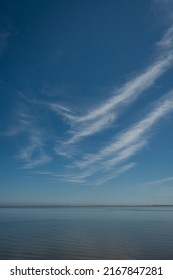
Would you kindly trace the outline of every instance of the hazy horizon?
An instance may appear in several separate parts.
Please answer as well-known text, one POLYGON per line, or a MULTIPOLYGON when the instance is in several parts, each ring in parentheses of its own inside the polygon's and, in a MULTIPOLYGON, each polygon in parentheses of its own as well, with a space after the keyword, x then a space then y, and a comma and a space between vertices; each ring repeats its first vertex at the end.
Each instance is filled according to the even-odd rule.
POLYGON ((1 204, 0 206, 1 208, 5 207, 6 208, 19 207, 56 207, 54 208, 59 207, 160 207, 164 206, 164 207, 168 206, 169 207, 173 206, 173 204, 45 204, 31 204, 33 203, 27 204, 12 204, 8 203, 10 204, 1 204))

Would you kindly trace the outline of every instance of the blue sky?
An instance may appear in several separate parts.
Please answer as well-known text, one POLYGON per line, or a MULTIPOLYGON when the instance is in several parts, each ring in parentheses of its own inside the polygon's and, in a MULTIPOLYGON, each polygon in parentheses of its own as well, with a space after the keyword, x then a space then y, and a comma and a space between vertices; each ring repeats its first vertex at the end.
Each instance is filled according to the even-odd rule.
POLYGON ((42 204, 173 204, 173 132, 172 128, 173 114, 173 6, 172 0, 120 1, 106 0, 96 1, 63 1, 23 1, 7 0, 0 3, 0 111, 1 115, 0 122, 0 204, 42 204))

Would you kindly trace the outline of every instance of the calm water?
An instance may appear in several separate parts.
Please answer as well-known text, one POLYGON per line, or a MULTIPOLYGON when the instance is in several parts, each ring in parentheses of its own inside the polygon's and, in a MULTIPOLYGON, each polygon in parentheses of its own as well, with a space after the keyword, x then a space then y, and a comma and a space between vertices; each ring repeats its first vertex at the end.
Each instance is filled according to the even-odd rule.
POLYGON ((60 208, 0 208, 0 259, 173 259, 173 207, 95 207, 60 208))

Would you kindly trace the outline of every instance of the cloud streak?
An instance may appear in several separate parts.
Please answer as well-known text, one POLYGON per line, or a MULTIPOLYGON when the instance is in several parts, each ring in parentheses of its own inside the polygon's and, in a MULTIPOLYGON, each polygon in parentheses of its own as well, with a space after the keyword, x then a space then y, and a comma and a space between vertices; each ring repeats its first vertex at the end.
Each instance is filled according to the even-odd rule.
POLYGON ((166 32, 161 40, 156 44, 159 49, 163 50, 167 50, 172 48, 173 44, 173 24, 172 26, 168 28, 167 32, 166 32))
POLYGON ((24 148, 23 147, 18 155, 18 159, 19 157, 20 161, 21 159, 23 164, 22 169, 31 169, 44 164, 51 162, 51 157, 46 154, 44 150, 43 145, 42 137, 38 132, 34 131, 30 131, 29 140, 30 143, 24 148))
POLYGON ((136 165, 136 164, 132 162, 133 163, 130 163, 118 168, 113 172, 109 175, 106 176, 102 179, 96 180, 95 184, 98 186, 106 183, 118 177, 129 170, 135 167, 136 165))
MULTIPOLYGON (((69 179, 69 177, 65 179, 72 180, 81 181, 85 182, 85 179, 91 177, 96 173, 100 172, 100 176, 105 175, 106 179, 108 174, 111 170, 113 174, 108 176, 109 180, 112 178, 118 177, 122 172, 115 172, 114 167, 116 165, 125 164, 118 168, 126 171, 126 164, 123 163, 131 157, 135 156, 139 151, 145 147, 151 137, 151 131, 153 134, 153 127, 164 117, 168 114, 173 111, 173 91, 170 91, 165 97, 160 99, 153 107, 151 111, 141 120, 134 124, 130 127, 124 131, 119 134, 119 136, 113 138, 112 141, 103 148, 97 153, 89 155, 85 155, 84 160, 79 161, 74 164, 74 168, 79 168, 78 175, 71 174, 69 179), (80 172, 83 168, 84 172, 80 172)), ((104 182, 104 180, 100 180, 104 182)))
POLYGON ((81 126, 79 131, 72 132, 72 134, 74 134, 71 138, 64 143, 65 145, 70 144, 76 143, 77 142, 83 138, 84 138, 91 135, 95 134, 100 131, 104 129, 105 129, 110 126, 115 119, 115 114, 111 113, 113 114, 107 114, 107 115, 102 117, 94 122, 90 124, 90 123, 86 125, 86 123, 82 128, 81 126))
POLYGON ((159 179, 143 183, 142 185, 149 186, 155 186, 164 184, 169 182, 173 182, 173 177, 166 177, 168 178, 159 179))
POLYGON ((25 139, 22 144, 19 145, 23 146, 20 149, 20 150, 16 156, 16 158, 22 162, 22 169, 32 169, 41 165, 51 162, 52 158, 45 152, 45 136, 42 129, 36 124, 38 120, 37 119, 38 117, 31 113, 29 109, 22 103, 22 106, 20 103, 20 107, 15 115, 14 120, 14 125, 5 134, 5 135, 10 137, 15 136, 17 137, 18 135, 24 137, 23 139, 25 139))
POLYGON ((138 151, 146 144, 149 137, 149 133, 153 126, 163 117, 172 111, 173 111, 173 91, 171 91, 155 105, 151 112, 144 118, 127 129, 123 132, 104 148, 99 152, 93 155, 87 155, 83 161, 77 163, 78 168, 85 168, 90 165, 96 162, 105 160, 106 158, 116 154, 116 157, 108 160, 105 164, 107 164, 110 166, 123 160, 133 155, 138 151), (121 151, 120 152, 117 157, 117 152, 121 151))
POLYGON ((63 142, 63 146, 74 144, 78 142, 87 137, 92 136, 110 127, 117 119, 122 110, 125 107, 135 101, 138 97, 152 86, 153 86, 158 79, 167 71, 173 66, 173 53, 172 49, 173 43, 173 26, 171 26, 156 45, 156 49, 160 52, 160 54, 153 63, 140 73, 134 78, 128 81, 121 87, 113 92, 111 97, 103 103, 89 111, 84 115, 78 116, 73 113, 70 109, 63 106, 59 104, 49 104, 50 109, 58 114, 62 115, 65 120, 70 124, 71 130, 67 133, 71 135, 69 139, 63 142))
MULTIPOLYGON (((164 17, 164 21, 169 22, 167 23, 171 22, 172 24, 173 16, 173 1, 171 0, 153 0, 154 4, 155 4, 155 8, 159 11, 162 17, 164 17)), ((159 18, 160 20, 160 17, 159 18)))

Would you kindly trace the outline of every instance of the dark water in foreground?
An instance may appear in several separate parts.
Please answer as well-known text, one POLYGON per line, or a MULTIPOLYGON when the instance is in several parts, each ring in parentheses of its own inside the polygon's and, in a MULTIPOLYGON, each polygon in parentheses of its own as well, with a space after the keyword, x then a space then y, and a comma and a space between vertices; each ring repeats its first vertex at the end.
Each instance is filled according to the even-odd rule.
POLYGON ((59 207, 55 208, 0 208, 0 259, 173 259, 173 207, 75 207, 68 208, 59 207))

